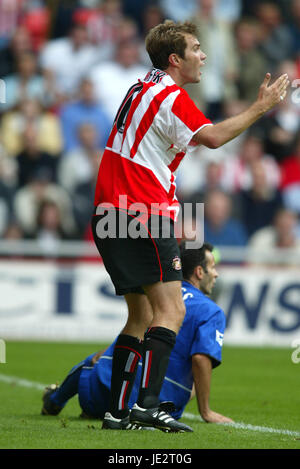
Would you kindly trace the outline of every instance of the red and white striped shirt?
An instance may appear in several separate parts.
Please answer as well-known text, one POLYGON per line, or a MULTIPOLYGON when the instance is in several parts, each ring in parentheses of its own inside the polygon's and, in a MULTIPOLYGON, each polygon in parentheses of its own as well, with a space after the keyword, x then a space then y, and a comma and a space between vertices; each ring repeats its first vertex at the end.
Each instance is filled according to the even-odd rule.
POLYGON ((94 205, 111 206, 128 210, 132 204, 143 204, 147 209, 147 214, 154 213, 175 218, 178 210, 178 201, 175 194, 176 185, 174 173, 183 158, 194 135, 202 128, 212 124, 210 120, 197 108, 184 89, 176 85, 171 76, 161 70, 153 69, 146 76, 144 81, 140 81, 131 87, 119 109, 100 164, 95 196, 94 205))

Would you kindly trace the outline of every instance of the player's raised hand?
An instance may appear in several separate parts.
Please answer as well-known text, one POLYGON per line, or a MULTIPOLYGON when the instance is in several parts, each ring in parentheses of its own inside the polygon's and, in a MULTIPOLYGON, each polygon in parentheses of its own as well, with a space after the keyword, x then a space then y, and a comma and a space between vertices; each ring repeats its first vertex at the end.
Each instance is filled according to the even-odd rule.
POLYGON ((262 107, 264 112, 266 112, 282 101, 286 96, 288 87, 290 83, 287 73, 282 75, 270 86, 271 77, 271 73, 267 73, 262 84, 261 84, 258 95, 257 101, 262 107))

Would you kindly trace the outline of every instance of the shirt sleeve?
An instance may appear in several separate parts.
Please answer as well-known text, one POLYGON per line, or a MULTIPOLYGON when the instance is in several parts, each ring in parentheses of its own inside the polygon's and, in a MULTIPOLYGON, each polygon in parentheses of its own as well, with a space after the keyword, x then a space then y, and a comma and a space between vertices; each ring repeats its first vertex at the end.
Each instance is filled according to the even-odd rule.
POLYGON ((170 119, 171 123, 169 135, 174 144, 175 145, 183 150, 186 150, 193 137, 199 130, 208 125, 212 125, 212 123, 198 108, 185 90, 181 90, 181 91, 176 98, 170 111, 170 119))
POLYGON ((197 328, 195 334, 191 349, 191 356, 195 354, 203 354, 208 356, 212 359, 212 363, 213 367, 217 366, 221 363, 222 359, 222 353, 223 339, 225 328, 225 316, 222 310, 218 310, 215 314, 206 321, 201 323, 197 328))

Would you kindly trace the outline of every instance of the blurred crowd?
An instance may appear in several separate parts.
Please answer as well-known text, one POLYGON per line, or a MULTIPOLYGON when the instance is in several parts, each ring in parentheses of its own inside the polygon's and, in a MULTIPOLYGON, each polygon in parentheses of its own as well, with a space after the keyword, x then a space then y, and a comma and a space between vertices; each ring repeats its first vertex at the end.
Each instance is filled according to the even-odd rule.
POLYGON ((273 81, 282 73, 288 73, 291 85, 288 97, 243 135, 217 150, 202 147, 191 150, 183 161, 177 176, 178 197, 181 203, 205 202, 205 240, 218 246, 293 247, 300 251, 300 55, 300 0, 0 0, 0 239, 39 239, 51 242, 58 239, 91 239, 89 223, 93 209, 94 188, 101 156, 116 112, 128 88, 139 78, 143 78, 151 65, 144 46, 144 38, 150 28, 168 18, 176 21, 190 19, 198 25, 201 48, 207 55, 201 83, 187 86, 187 91, 202 111, 215 123, 242 111, 255 100, 266 72, 271 72, 273 81))

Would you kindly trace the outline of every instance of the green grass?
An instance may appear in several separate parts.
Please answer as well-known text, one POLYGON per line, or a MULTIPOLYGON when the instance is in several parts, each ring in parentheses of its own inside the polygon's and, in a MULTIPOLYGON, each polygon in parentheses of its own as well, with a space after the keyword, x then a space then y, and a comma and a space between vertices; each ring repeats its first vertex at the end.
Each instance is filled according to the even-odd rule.
MULTIPOLYGON (((101 431, 101 422, 96 420, 86 421, 79 419, 80 410, 76 396, 71 400, 61 414, 56 417, 41 416, 41 390, 0 382, 0 449, 57 449, 61 448, 122 449, 210 449, 215 448, 256 449, 300 449, 300 422, 299 418, 300 400, 299 386, 300 382, 300 365, 293 364, 291 360, 291 349, 253 348, 224 347, 223 364, 213 372, 211 396, 211 408, 232 418, 236 421, 257 426, 296 431, 299 435, 276 434, 205 423, 182 418, 193 427, 195 433, 177 434, 170 435, 159 432, 109 432, 101 431)), ((0 364, 0 373, 46 384, 62 380, 71 367, 86 356, 103 347, 93 344, 31 343, 24 342, 7 342, 6 355, 7 364, 0 364)), ((197 415, 196 401, 191 401, 185 411, 197 415)))

